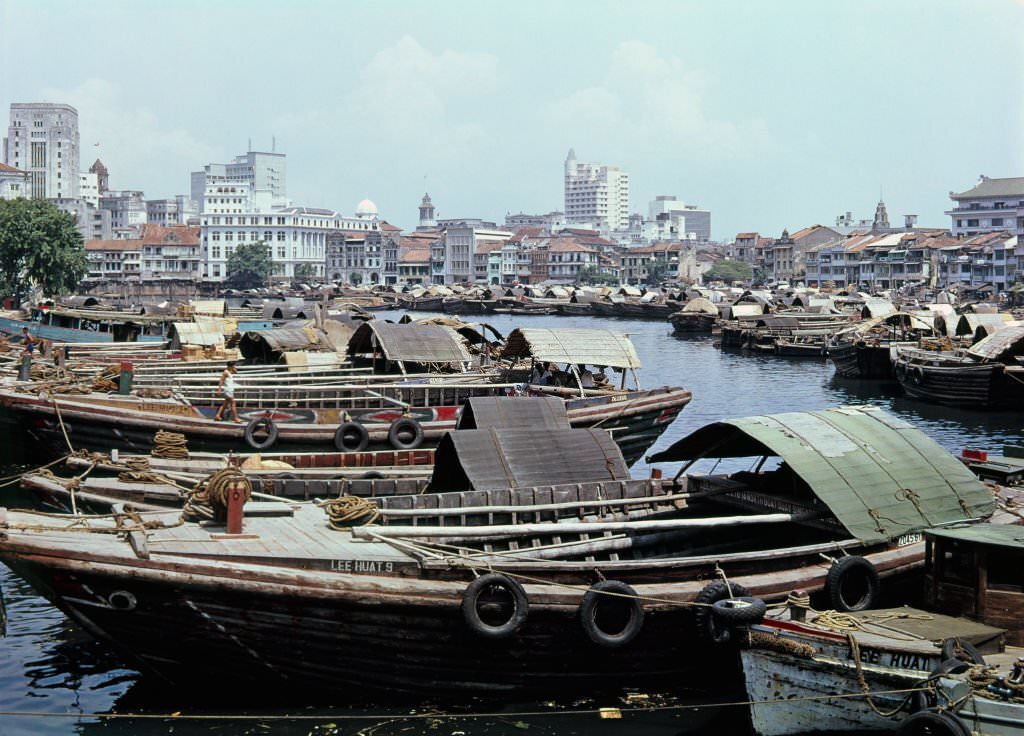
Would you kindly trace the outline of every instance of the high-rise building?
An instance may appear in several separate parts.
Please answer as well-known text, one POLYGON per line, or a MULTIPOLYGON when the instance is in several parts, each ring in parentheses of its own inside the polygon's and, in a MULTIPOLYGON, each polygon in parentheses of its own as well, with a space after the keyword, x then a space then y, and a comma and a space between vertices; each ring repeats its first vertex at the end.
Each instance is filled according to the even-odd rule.
POLYGON ((80 190, 78 112, 70 105, 54 103, 11 103, 10 108, 10 123, 3 147, 3 162, 28 174, 28 197, 42 199, 78 199, 80 190))
MULTIPOLYGON (((255 201, 264 200, 266 208, 288 206, 286 191, 286 155, 273 152, 260 152, 250 151, 225 164, 211 163, 206 165, 202 171, 196 171, 191 173, 191 198, 198 203, 202 213, 207 211, 204 201, 209 185, 226 185, 237 184, 246 185, 255 201)), ((253 202, 246 202, 242 209, 249 211, 253 209, 253 202)))
POLYGON ((617 167, 578 161, 571 148, 564 164, 564 210, 567 224, 587 224, 605 234, 629 228, 629 175, 617 167))
POLYGON ((679 240, 696 240, 703 243, 711 239, 711 214, 710 210, 700 208, 696 205, 686 204, 673 195, 659 195, 649 203, 648 222, 659 224, 664 232, 658 234, 658 239, 679 240))

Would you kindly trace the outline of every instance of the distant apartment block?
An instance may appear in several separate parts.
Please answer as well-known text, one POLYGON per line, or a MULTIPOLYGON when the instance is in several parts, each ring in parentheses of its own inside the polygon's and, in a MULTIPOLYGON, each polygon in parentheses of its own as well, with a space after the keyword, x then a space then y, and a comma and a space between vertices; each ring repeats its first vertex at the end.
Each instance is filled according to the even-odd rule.
POLYGON ((1024 177, 992 178, 982 175, 975 187, 959 193, 950 192, 949 197, 954 201, 954 207, 944 213, 951 217, 951 232, 958 237, 970 237, 979 234, 1006 230, 1020 235, 1024 233, 1024 177))
POLYGON ((100 197, 99 202, 100 209, 110 211, 111 225, 114 230, 139 227, 147 222, 147 212, 145 196, 142 191, 134 190, 116 190, 108 191, 100 197))
POLYGON ((266 208, 281 207, 288 205, 286 182, 286 157, 284 153, 250 151, 225 164, 213 163, 207 164, 202 171, 191 172, 191 199, 197 201, 201 212, 207 212, 205 198, 211 185, 242 185, 248 188, 251 197, 266 199, 266 208))
POLYGON ((696 205, 689 205, 679 200, 673 195, 659 195, 649 203, 647 221, 656 225, 659 231, 657 236, 658 240, 689 240, 694 239, 700 242, 707 242, 711 237, 711 212, 696 205))
POLYGON ((78 199, 80 190, 78 113, 71 105, 50 103, 11 103, 10 108, 10 119, 8 134, 3 143, 3 163, 27 173, 28 181, 27 197, 39 199, 78 199))
POLYGON ((146 200, 146 218, 148 223, 163 226, 193 224, 189 222, 198 218, 198 204, 186 195, 178 195, 173 198, 146 200))
POLYGON ((589 225, 605 234, 627 229, 629 225, 629 196, 630 190, 629 175, 617 167, 578 161, 571 148, 564 163, 564 210, 567 223, 589 225))

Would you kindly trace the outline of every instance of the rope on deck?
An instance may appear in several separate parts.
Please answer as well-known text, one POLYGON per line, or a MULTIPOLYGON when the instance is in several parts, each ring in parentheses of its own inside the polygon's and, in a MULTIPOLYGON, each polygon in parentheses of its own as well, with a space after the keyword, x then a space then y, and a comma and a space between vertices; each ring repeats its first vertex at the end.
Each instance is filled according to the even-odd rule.
POLYGON ((189 456, 187 446, 187 440, 184 434, 162 430, 158 430, 154 437, 154 445, 150 454, 154 457, 180 459, 187 459, 189 456))

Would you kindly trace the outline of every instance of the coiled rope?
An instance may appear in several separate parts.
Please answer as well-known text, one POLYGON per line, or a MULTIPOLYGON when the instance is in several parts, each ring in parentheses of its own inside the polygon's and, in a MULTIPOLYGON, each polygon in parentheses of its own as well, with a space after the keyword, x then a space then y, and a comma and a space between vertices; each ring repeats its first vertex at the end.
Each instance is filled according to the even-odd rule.
POLYGON ((244 502, 250 501, 252 494, 252 487, 250 481, 241 470, 233 466, 218 470, 199 483, 188 494, 184 507, 184 517, 193 520, 200 518, 223 518, 226 514, 231 486, 237 483, 242 484, 244 489, 244 502))
POLYGON ((187 459, 189 456, 187 446, 187 441, 185 435, 181 433, 158 430, 154 438, 154 445, 150 454, 154 457, 178 459, 187 459))
POLYGON ((336 498, 318 502, 318 506, 325 509, 330 527, 336 530, 344 530, 356 526, 369 525, 375 523, 381 516, 380 510, 372 500, 362 497, 343 495, 336 498))

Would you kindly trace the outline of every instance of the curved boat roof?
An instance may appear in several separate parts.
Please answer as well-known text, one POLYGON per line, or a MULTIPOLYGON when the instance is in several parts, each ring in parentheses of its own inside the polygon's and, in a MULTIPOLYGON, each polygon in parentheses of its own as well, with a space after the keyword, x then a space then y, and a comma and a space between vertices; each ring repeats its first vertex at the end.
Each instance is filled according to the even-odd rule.
POLYGON ((600 329, 517 328, 510 333, 502 354, 503 358, 520 358, 531 357, 538 361, 603 366, 618 368, 641 368, 641 362, 632 343, 626 334, 600 329))
POLYGON ((651 457, 650 462, 683 461, 704 458, 778 456, 795 472, 853 536, 870 543, 888 540, 911 531, 985 517, 994 511, 994 500, 986 487, 960 462, 921 431, 906 422, 873 407, 846 407, 820 411, 787 413, 725 420, 707 425, 651 457))
POLYGON ((519 397, 477 396, 468 398, 463 406, 456 426, 456 430, 495 428, 523 428, 570 429, 565 402, 557 397, 519 397))
POLYGON ((423 363, 456 363, 469 362, 471 358, 459 334, 449 326, 411 322, 404 325, 375 320, 363 323, 350 338, 347 350, 350 356, 375 353, 379 349, 387 360, 423 363))
POLYGON ((630 480, 630 474, 619 448, 606 431, 599 429, 540 429, 532 427, 462 430, 446 433, 435 452, 435 466, 429 488, 446 491, 462 491, 525 488, 574 483, 630 480))

